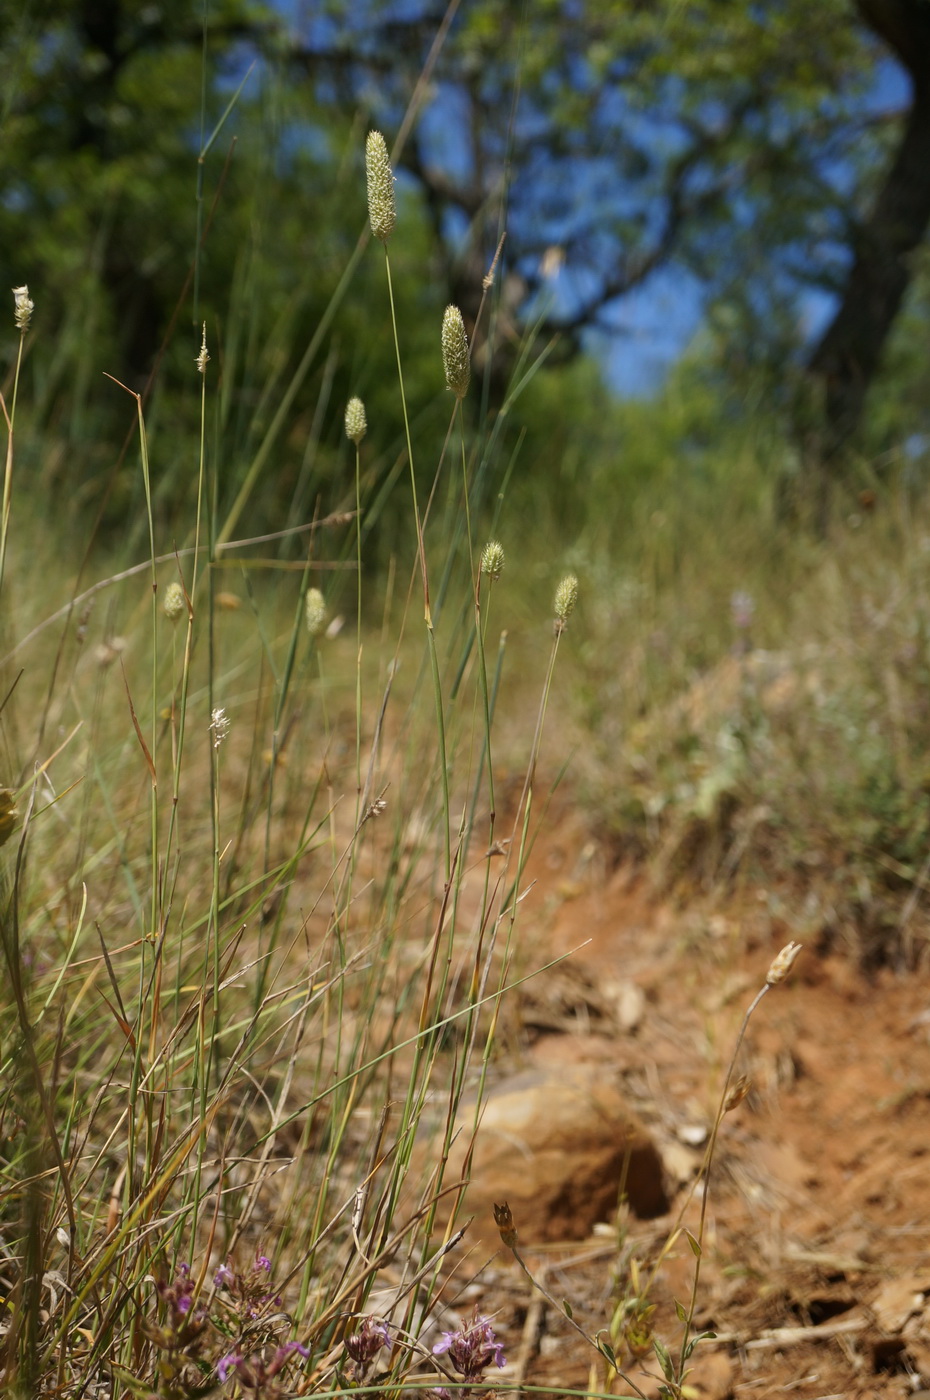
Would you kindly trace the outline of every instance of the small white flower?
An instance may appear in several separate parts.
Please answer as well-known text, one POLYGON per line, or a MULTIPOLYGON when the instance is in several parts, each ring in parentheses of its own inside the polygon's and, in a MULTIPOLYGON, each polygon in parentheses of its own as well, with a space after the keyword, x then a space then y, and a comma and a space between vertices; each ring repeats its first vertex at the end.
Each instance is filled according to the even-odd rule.
POLYGON ((212 713, 210 728, 213 734, 213 747, 217 750, 228 734, 230 722, 223 708, 215 708, 212 713))

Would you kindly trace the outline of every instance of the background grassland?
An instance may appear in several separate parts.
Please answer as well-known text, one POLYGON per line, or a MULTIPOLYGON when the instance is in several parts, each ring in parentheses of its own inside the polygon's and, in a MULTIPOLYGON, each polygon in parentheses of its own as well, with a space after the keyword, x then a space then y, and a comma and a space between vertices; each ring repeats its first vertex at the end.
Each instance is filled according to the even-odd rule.
MULTIPOLYGON (((11 992, 3 1022, 4 1379, 8 1389, 199 1395, 232 1378, 273 1393, 299 1365, 306 1385, 320 1392, 362 1382, 380 1350, 383 1379, 435 1372, 428 1336, 454 1234, 459 1182, 442 1180, 452 1134, 475 1130, 536 819, 536 771, 561 629, 552 630, 553 560, 544 603, 536 596, 519 687, 524 720, 502 767, 492 739, 503 670, 499 584, 478 572, 481 542, 469 530, 497 522, 495 433, 473 432, 446 396, 446 443, 432 459, 420 522, 432 587, 427 629, 405 461, 371 469, 369 449, 324 448, 318 416, 286 509, 287 480, 268 478, 276 433, 289 440, 273 370, 240 438, 252 455, 229 459, 224 378, 244 328, 234 301, 231 323, 199 382, 192 360, 169 432, 148 433, 141 394, 135 435, 114 451, 93 525, 76 501, 63 521, 54 479, 25 492, 14 441, 5 499, 16 503, 6 575, 4 754, 19 821, 6 853, 3 952, 11 992), (379 1330, 370 1356, 355 1342, 375 1289, 379 1330), (326 631, 308 623, 305 602, 322 584, 326 631), (122 549, 106 521, 115 501, 124 524, 122 549), (163 605, 178 582, 183 590, 172 619, 163 605), (271 523, 273 539, 238 534, 271 523), (377 538, 398 530, 402 553, 377 538), (515 774, 499 802, 494 784, 515 774)), ((36 402, 14 424, 38 460, 36 402)), ((34 375, 17 367, 11 402, 26 405, 34 375)), ((438 319, 433 340, 441 402, 438 319)))
MULTIPOLYGON (((663 888, 724 890, 741 881, 796 903, 817 938, 842 938, 856 957, 913 961, 926 952, 922 897, 928 862, 928 583, 930 522, 906 405, 919 397, 906 321, 863 448, 826 539, 810 531, 793 494, 799 468, 755 365, 722 367, 721 342, 710 333, 652 403, 617 403, 589 360, 556 369, 557 350, 520 325, 501 383, 493 349, 515 330, 491 296, 463 411, 445 394, 438 336, 442 311, 422 208, 400 187, 400 226, 390 251, 406 396, 400 393, 381 248, 365 246, 361 132, 342 128, 274 172, 261 142, 276 114, 264 112, 240 163, 210 165, 190 285, 182 277, 196 229, 168 219, 148 281, 168 283, 184 316, 158 327, 158 371, 149 384, 101 293, 90 237, 79 260, 57 225, 29 334, 7 329, 5 403, 16 406, 8 496, 12 509, 2 600, 2 758, 19 817, 3 855, 3 948, 8 992, 0 1012, 0 1275, 3 1383, 15 1394, 196 1396, 261 1363, 264 1388, 333 1395, 370 1379, 383 1393, 464 1381, 430 1351, 461 1283, 453 1274, 460 1183, 442 1174, 453 1134, 474 1131, 511 980, 535 969, 529 935, 515 966, 527 856, 548 791, 567 770, 571 795, 624 856, 645 860, 663 888), (566 633, 552 632, 553 590, 567 570, 581 579, 580 603, 566 633), (347 1344, 368 1316, 390 1324, 390 1342, 361 1365, 347 1344), (433 630, 425 628, 410 477, 424 518, 433 630), (363 395, 370 429, 357 454, 342 432, 345 401, 363 395), (303 611, 308 587, 323 589, 332 635, 309 636, 303 611), (478 577, 481 545, 494 535, 508 556, 501 581, 478 577), (192 602, 172 624, 160 605, 176 580, 192 602), (204 318, 211 361, 202 382, 193 368, 204 318), (275 253, 313 245, 305 263, 275 253)), ((181 198, 161 173, 155 138, 128 236, 181 198)), ((116 218, 124 172, 110 172, 109 211, 116 218)))

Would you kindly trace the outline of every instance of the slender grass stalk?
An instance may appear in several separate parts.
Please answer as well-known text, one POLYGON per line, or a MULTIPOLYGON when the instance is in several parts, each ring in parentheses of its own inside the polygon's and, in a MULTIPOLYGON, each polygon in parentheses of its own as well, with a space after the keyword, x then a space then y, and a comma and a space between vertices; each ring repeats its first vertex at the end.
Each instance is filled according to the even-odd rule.
POLYGON ((710 1136, 706 1148, 700 1178, 702 1185, 699 1225, 696 1240, 692 1240, 692 1250, 695 1260, 689 1303, 682 1324, 682 1336, 674 1378, 679 1390, 684 1384, 687 1365, 697 1339, 693 1334, 694 1318, 698 1300, 706 1220, 712 1170, 720 1126, 726 1113, 740 1101, 742 1094, 731 1096, 731 1086, 742 1044, 752 1016, 769 990, 785 980, 801 949, 801 945, 791 942, 785 946, 772 962, 763 985, 754 997, 743 1016, 728 1064, 710 1136))
POLYGON ((12 397, 9 415, 4 404, 3 408, 7 429, 7 448, 5 462, 2 501, 0 508, 0 596, 2 591, 5 574, 8 533, 12 506, 13 465, 14 455, 14 428, 20 378, 26 335, 29 329, 34 308, 26 285, 13 290, 16 323, 19 333, 12 397))
MULTIPOLYGON (((66 628, 47 695, 42 724, 72 705, 85 727, 80 765, 70 740, 41 758, 33 789, 30 844, 44 842, 27 913, 41 971, 22 983, 21 1007, 0 1023, 5 1056, 20 1023, 34 1038, 28 1078, 43 1090, 34 1143, 0 1173, 0 1212, 8 1178, 32 1213, 3 1270, 27 1257, 32 1283, 13 1284, 14 1335, 29 1389, 150 1388, 177 1398, 191 1376, 208 1389, 233 1365, 273 1365, 281 1316, 294 1316, 295 1340, 284 1343, 295 1389, 337 1391, 348 1366, 348 1328, 397 1268, 394 1292, 384 1308, 398 1342, 374 1390, 384 1395, 425 1388, 425 1329, 455 1267, 462 1234, 454 1216, 432 1237, 449 1185, 443 1181, 466 1090, 485 1084, 510 970, 494 963, 497 927, 516 918, 485 856, 470 855, 485 791, 489 794, 488 848, 497 835, 492 727, 503 668, 503 639, 492 676, 486 654, 493 572, 484 595, 474 538, 486 515, 492 460, 464 410, 470 354, 457 314, 443 345, 460 463, 436 466, 437 499, 463 502, 447 527, 421 510, 402 356, 402 317, 386 247, 393 225, 371 225, 382 238, 416 542, 410 588, 422 587, 427 647, 416 646, 420 675, 407 679, 406 609, 392 638, 393 561, 385 583, 379 706, 369 697, 363 568, 366 543, 404 464, 383 474, 367 502, 357 419, 345 426, 354 447, 354 530, 335 564, 356 565, 354 665, 325 630, 323 593, 307 585, 322 559, 317 530, 346 511, 245 541, 231 539, 321 341, 316 335, 291 377, 286 353, 296 314, 289 306, 265 348, 258 319, 224 326, 214 448, 207 449, 206 328, 201 347, 196 504, 177 530, 180 548, 155 553, 164 500, 180 479, 152 473, 147 433, 161 454, 162 401, 136 398, 144 502, 131 528, 148 536, 146 564, 117 569, 23 636, 11 637, 12 655, 77 607, 108 595, 103 645, 67 669, 66 628), (218 571, 235 548, 305 538, 306 558, 244 558, 240 566, 247 606, 225 590, 218 571), (221 437, 237 422, 259 447, 224 503, 221 437), (73 842, 67 798, 86 770, 95 788, 73 842), (67 1291, 55 1297, 57 1228, 69 1221, 67 1291), (426 534, 444 554, 441 605, 431 597, 426 534), (421 1181, 413 1175, 439 1105, 438 1151, 421 1181), (253 422, 230 381, 240 356, 251 379, 253 422), (133 595, 140 573, 149 573, 151 621, 133 595), (259 1257, 264 1293, 246 1298, 243 1289, 259 1257), (270 366, 263 384, 251 368, 255 347, 270 366), (173 575, 157 607, 160 564, 173 575), (170 767, 170 806, 157 783, 170 767), (40 780, 55 791, 35 805, 40 780), (63 931, 48 915, 67 907, 63 931)), ((204 142, 202 133, 193 284, 199 293, 204 142)), ((300 496, 320 473, 309 451, 298 474, 300 496)), ((526 813, 541 742, 544 701, 531 752, 526 813)), ((312 438, 324 444, 326 402, 318 400, 312 438)), ((251 315, 247 258, 235 293, 251 315)), ((339 344, 332 345, 325 388, 341 373, 339 344)), ((194 423, 194 398, 177 421, 194 423)), ((285 520, 299 519, 296 495, 285 520)))
POLYGON ((502 881, 508 877, 512 866, 514 870, 509 888, 505 894, 502 908, 508 912, 508 943, 516 919, 518 887, 527 859, 529 830, 537 765, 541 748, 543 731, 552 685, 560 641, 577 599, 578 583, 574 575, 567 575, 560 583, 556 592, 554 611, 553 639, 539 705, 522 792, 516 810, 508 844, 502 881), (517 855, 515 863, 512 857, 516 849, 517 855))

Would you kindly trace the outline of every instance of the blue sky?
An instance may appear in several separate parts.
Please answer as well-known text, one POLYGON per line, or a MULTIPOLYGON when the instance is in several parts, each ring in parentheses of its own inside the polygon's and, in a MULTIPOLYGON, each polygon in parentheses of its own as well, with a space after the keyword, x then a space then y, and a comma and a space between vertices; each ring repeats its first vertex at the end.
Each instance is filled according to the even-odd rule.
MULTIPOLYGON (((585 344, 603 365, 609 385, 622 397, 637 397, 657 392, 671 366, 699 332, 705 318, 706 298, 702 283, 678 263, 672 262, 654 272, 646 282, 613 304, 604 317, 611 329, 590 330, 585 336, 585 344)), ((429 134, 430 155, 455 174, 461 174, 461 162, 448 134, 465 129, 448 104, 455 101, 453 90, 439 91, 421 118, 429 134)), ((890 58, 877 67, 875 86, 866 103, 877 112, 899 110, 908 100, 908 82, 899 65, 890 58)), ((834 300, 822 291, 797 292, 796 313, 808 336, 815 338, 827 323, 834 309, 834 300)), ((278 8, 298 30, 318 29, 325 22, 315 5, 304 0, 274 0, 278 8)), ((554 300, 564 308, 571 308, 571 278, 564 273, 555 275, 550 285, 554 300)), ((841 169, 828 172, 839 187, 843 184, 841 169)), ((423 9, 419 0, 411 0, 416 11, 423 9)), ((552 228, 553 242, 558 242, 558 229, 552 228)))

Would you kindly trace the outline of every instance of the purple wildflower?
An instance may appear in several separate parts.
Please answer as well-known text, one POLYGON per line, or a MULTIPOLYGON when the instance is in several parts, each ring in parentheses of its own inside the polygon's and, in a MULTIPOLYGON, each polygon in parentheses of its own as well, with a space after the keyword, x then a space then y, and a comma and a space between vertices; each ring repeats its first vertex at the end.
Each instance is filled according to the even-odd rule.
POLYGON ((356 1380, 362 1379, 380 1349, 391 1346, 391 1340, 387 1324, 376 1322, 371 1316, 365 1316, 357 1332, 345 1338, 346 1351, 354 1363, 354 1375, 356 1380))
POLYGON ((187 1333, 194 1324, 201 1325, 205 1319, 201 1309, 193 1313, 195 1286, 194 1281, 191 1277, 190 1265, 183 1262, 177 1265, 175 1277, 169 1282, 158 1282, 156 1285, 158 1293, 167 1307, 170 1326, 178 1332, 187 1323, 187 1333))
POLYGON ((272 1364, 281 1363, 290 1355, 295 1352, 305 1359, 309 1357, 309 1348, 295 1340, 292 1340, 277 1348, 272 1364))
MULTIPOLYGON (((238 1352, 227 1353, 217 1364, 217 1373, 221 1383, 227 1380, 231 1372, 235 1370, 239 1382, 243 1389, 254 1391, 257 1395, 268 1387, 281 1370, 290 1356, 296 1353, 305 1358, 309 1356, 309 1348, 296 1341, 291 1341, 278 1347, 267 1362, 259 1355, 253 1355, 247 1358, 238 1352)), ((281 1392, 278 1387, 271 1387, 268 1395, 277 1395, 281 1392)))
POLYGON ((231 1288, 235 1281, 235 1275, 232 1269, 226 1264, 222 1264, 217 1269, 214 1275, 214 1284, 216 1288, 231 1288))
POLYGON ((240 1366, 244 1359, 239 1353, 231 1352, 222 1357, 217 1364, 216 1370, 221 1383, 225 1383, 231 1370, 236 1369, 240 1366))
POLYGON ((432 1349, 434 1355, 448 1353, 451 1363, 464 1378, 471 1380, 479 1379, 485 1369, 493 1361, 500 1369, 506 1365, 503 1347, 496 1337, 490 1319, 480 1314, 476 1306, 470 1321, 463 1320, 459 1330, 444 1333, 442 1339, 432 1349))
POLYGON ((266 1256, 262 1255, 258 1255, 254 1267, 256 1271, 261 1270, 270 1273, 271 1269, 271 1260, 266 1256))

